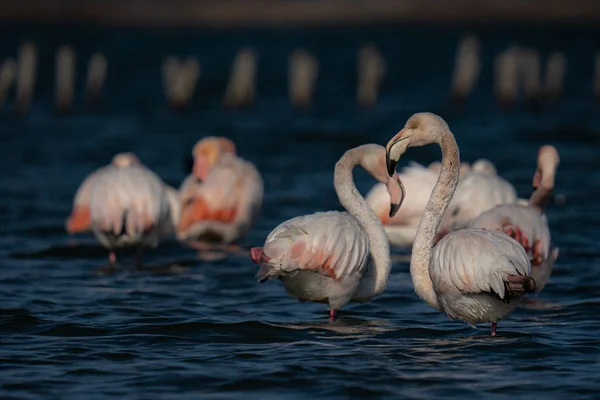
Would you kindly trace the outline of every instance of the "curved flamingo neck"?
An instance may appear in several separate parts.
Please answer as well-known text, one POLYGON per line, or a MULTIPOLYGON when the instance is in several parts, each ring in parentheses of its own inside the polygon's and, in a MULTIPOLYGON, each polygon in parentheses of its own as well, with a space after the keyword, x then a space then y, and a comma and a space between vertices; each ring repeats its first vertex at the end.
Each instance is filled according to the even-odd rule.
POLYGON ((540 183, 538 187, 532 194, 528 202, 531 207, 535 207, 541 212, 543 212, 550 197, 552 193, 554 185, 554 181, 555 171, 556 167, 545 171, 542 170, 542 178, 540 183))
POLYGON ((371 261, 363 275, 358 288, 352 299, 356 301, 367 301, 381 293, 385 289, 391 268, 390 246, 382 224, 374 212, 358 191, 354 183, 352 172, 353 168, 361 163, 366 151, 366 146, 360 146, 346 152, 336 164, 334 175, 334 186, 340 202, 351 215, 355 216, 366 232, 369 242, 371 261))
POLYGON ((448 128, 444 126, 439 142, 442 152, 442 166, 438 179, 430 197, 418 227, 415 240, 413 244, 410 267, 410 272, 416 294, 434 308, 441 310, 429 273, 429 268, 434 240, 443 217, 458 184, 460 163, 459 150, 454 137, 448 128))

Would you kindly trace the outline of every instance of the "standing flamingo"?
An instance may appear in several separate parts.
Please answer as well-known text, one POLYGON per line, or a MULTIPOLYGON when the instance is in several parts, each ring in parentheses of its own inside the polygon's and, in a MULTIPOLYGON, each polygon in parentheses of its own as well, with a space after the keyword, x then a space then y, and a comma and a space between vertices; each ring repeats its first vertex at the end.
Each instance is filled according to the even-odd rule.
MULTIPOLYGON (((399 175, 406 190, 406 195, 403 201, 403 205, 393 217, 389 217, 390 205, 390 197, 383 182, 375 184, 365 197, 368 204, 375 212, 381 221, 391 244, 397 246, 411 246, 414 240, 420 219, 424 211, 428 199, 435 185, 442 164, 438 162, 431 163, 427 168, 415 162, 411 162, 399 175)), ((461 167, 461 176, 469 170, 469 164, 463 163, 461 167)), ((447 225, 442 222, 442 226, 447 225)))
POLYGON ((385 182, 391 199, 390 215, 393 216, 400 206, 404 196, 404 189, 397 174, 388 179, 385 164, 385 149, 377 144, 368 144, 348 150, 335 165, 334 184, 340 202, 348 212, 329 211, 296 217, 282 223, 269 234, 263 247, 253 247, 250 252, 252 260, 261 266, 256 276, 260 282, 279 277, 290 296, 302 302, 308 301, 328 304, 330 308, 330 318, 334 320, 337 310, 350 301, 365 302, 380 294, 385 289, 391 266, 389 243, 381 222, 357 190, 353 182, 352 169, 359 164, 376 179, 385 182))
POLYGON ((194 239, 206 242, 218 242, 230 244, 245 235, 258 215, 261 207, 263 194, 263 183, 260 174, 253 164, 236 156, 234 143, 225 138, 204 138, 194 147, 193 154, 195 159, 193 173, 183 183, 180 189, 181 210, 177 232, 178 238, 182 240, 194 239))
POLYGON ((136 155, 129 152, 116 154, 113 158, 110 165, 100 168, 88 175, 79 187, 75 195, 72 212, 65 224, 67 232, 71 234, 91 231, 90 197, 91 189, 96 178, 112 166, 117 167, 122 167, 134 165, 141 165, 140 161, 136 155))
POLYGON ((115 166, 107 167, 104 172, 95 178, 91 188, 90 200, 91 225, 93 234, 101 244, 109 250, 109 261, 112 268, 116 262, 115 249, 125 247, 138 247, 136 267, 141 267, 141 253, 143 247, 156 247, 161 238, 173 232, 173 218, 167 187, 157 175, 142 165, 115 166))
POLYGON ((532 266, 532 275, 536 282, 536 293, 541 292, 551 275, 553 266, 558 256, 558 248, 552 247, 550 232, 547 221, 543 213, 548 199, 553 189, 556 170, 560 162, 557 150, 553 146, 547 145, 541 147, 538 154, 537 167, 533 180, 534 191, 527 204, 506 204, 497 206, 483 213, 470 224, 471 227, 479 228, 494 229, 505 233, 517 240, 524 248, 530 257, 532 266))
POLYGON ((434 246, 434 240, 443 216, 451 201, 459 181, 459 150, 454 137, 445 121, 437 115, 430 113, 417 113, 410 118, 403 129, 389 141, 386 147, 387 168, 390 176, 394 174, 395 167, 402 154, 410 147, 438 143, 442 150, 442 169, 422 217, 412 249, 410 273, 417 295, 427 303, 452 318, 458 318, 473 326, 478 322, 492 322, 491 335, 495 336, 498 321, 508 316, 516 307, 521 296, 535 290, 535 281, 531 276, 531 264, 523 247, 516 241, 504 233, 493 230, 467 228, 449 233, 434 246))

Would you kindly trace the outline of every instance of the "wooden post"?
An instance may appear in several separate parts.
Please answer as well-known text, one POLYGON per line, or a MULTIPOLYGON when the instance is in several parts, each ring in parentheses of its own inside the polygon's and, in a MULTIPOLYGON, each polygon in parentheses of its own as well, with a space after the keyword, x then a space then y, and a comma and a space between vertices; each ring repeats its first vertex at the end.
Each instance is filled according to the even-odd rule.
POLYGON ((357 102, 364 107, 369 107, 377 103, 379 86, 383 80, 386 73, 386 64, 377 47, 369 43, 361 48, 358 55, 358 73, 357 102))
POLYGON ((496 56, 494 62, 495 90, 497 100, 502 107, 513 107, 516 101, 518 90, 518 82, 517 78, 518 68, 517 61, 520 51, 519 47, 514 46, 501 53, 496 56))
POLYGON ((3 107, 9 92, 14 82, 16 75, 16 62, 12 59, 7 59, 1 64, 0 69, 0 109, 3 107))
POLYGON ((238 52, 231 69, 231 76, 226 89, 223 100, 224 105, 230 107, 238 107, 251 104, 254 100, 256 83, 255 83, 257 67, 257 57, 255 51, 250 48, 244 48, 238 52))
POLYGON ((162 67, 163 77, 167 101, 172 108, 181 108, 186 107, 193 95, 200 73, 200 64, 197 59, 193 57, 188 57, 183 63, 174 57, 167 57, 163 63, 162 67))
POLYGON ((295 107, 301 108, 308 107, 311 102, 314 89, 318 75, 318 71, 319 67, 318 62, 311 54, 304 50, 295 50, 290 54, 288 67, 289 75, 289 86, 290 100, 295 107))
POLYGON ((546 64, 545 87, 546 96, 549 100, 554 101, 558 100, 562 96, 563 90, 563 85, 564 77, 566 73, 567 65, 566 59, 563 53, 557 52, 553 52, 549 57, 546 64))
POLYGON ((37 62, 37 49, 34 44, 27 42, 20 47, 18 58, 18 64, 16 90, 15 111, 23 115, 29 111, 30 104, 32 100, 35 83, 37 62))
POLYGON ((461 41, 458 47, 455 60, 455 66, 451 82, 450 101, 460 103, 466 101, 470 93, 475 86, 478 79, 481 67, 480 58, 480 42, 475 36, 468 36, 461 41))
POLYGON ((520 58, 519 67, 522 86, 523 86, 525 99, 533 108, 538 108, 541 97, 541 87, 540 60, 539 53, 533 49, 524 49, 521 54, 520 58))
POLYGON ((89 60, 85 90, 85 102, 90 105, 96 104, 99 100, 106 77, 107 73, 107 61, 105 56, 100 53, 95 53, 89 60))
POLYGON ((56 54, 55 67, 55 105, 58 111, 62 113, 66 113, 70 111, 72 106, 74 96, 75 76, 75 56, 73 48, 69 45, 63 45, 58 50, 56 54))

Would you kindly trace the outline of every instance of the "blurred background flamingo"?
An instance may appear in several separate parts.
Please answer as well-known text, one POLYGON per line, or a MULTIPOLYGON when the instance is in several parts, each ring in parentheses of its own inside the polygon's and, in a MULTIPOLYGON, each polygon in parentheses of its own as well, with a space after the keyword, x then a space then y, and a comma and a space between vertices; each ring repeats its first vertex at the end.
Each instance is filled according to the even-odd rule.
POLYGON ((178 239, 198 241, 202 248, 202 243, 217 243, 230 244, 242 238, 248 231, 259 214, 263 196, 263 183, 260 174, 254 165, 236 155, 236 148, 233 142, 223 137, 206 137, 197 142, 192 151, 194 161, 192 173, 184 181, 179 189, 181 209, 177 232, 178 239))

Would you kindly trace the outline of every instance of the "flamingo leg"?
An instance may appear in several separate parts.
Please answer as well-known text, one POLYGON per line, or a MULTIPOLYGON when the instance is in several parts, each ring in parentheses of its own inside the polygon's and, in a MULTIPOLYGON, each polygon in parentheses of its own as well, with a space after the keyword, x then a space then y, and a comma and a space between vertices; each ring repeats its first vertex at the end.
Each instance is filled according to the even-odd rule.
POLYGON ((492 322, 491 335, 492 336, 496 336, 497 323, 496 322, 492 322))
POLYGON ((336 310, 332 309, 331 309, 329 313, 330 318, 330 322, 331 321, 333 322, 336 318, 336 310))
POLYGON ((110 251, 109 254, 109 258, 108 256, 110 266, 113 267, 115 266, 116 262, 116 256, 114 251, 110 251))

